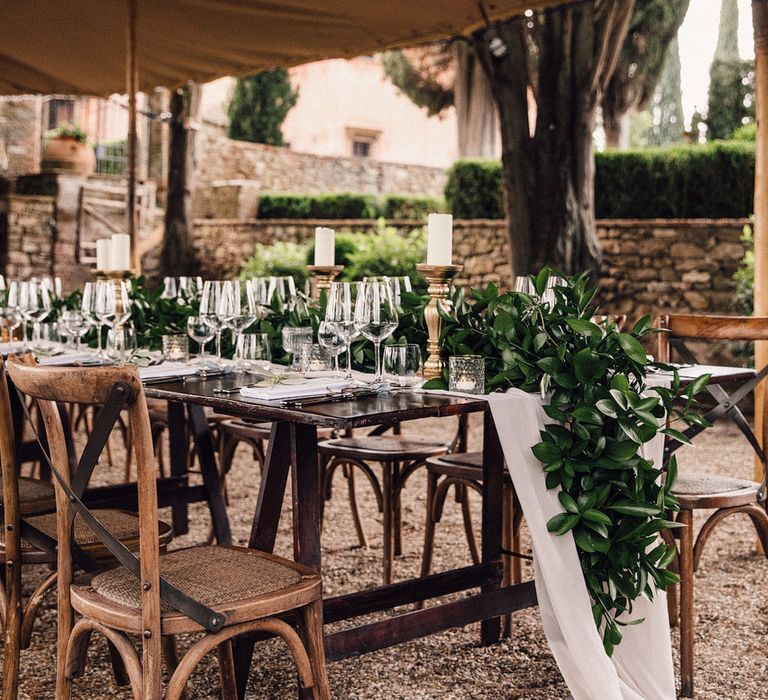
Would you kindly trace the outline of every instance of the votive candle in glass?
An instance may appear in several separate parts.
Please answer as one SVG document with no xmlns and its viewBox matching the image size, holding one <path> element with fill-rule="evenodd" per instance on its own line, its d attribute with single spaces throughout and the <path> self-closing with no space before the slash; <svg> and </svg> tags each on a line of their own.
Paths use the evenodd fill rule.
<svg viewBox="0 0 768 700">
<path fill-rule="evenodd" d="M 188 346 L 189 337 L 184 334 L 171 334 L 162 336 L 162 342 L 163 358 L 167 361 L 187 361 L 189 349 Z"/>
<path fill-rule="evenodd" d="M 477 355 L 463 355 L 461 356 L 450 356 L 449 361 L 449 390 L 457 392 L 472 394 L 485 394 L 485 366 L 484 357 Z"/>
</svg>

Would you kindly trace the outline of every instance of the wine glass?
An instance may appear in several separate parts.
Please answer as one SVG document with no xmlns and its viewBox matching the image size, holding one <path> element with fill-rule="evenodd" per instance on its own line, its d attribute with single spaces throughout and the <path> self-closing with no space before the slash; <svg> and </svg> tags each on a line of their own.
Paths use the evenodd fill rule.
<svg viewBox="0 0 768 700">
<path fill-rule="evenodd" d="M 400 389 L 411 389 L 421 384 L 423 380 L 421 375 L 422 369 L 422 359 L 420 346 L 413 344 L 384 346 L 383 363 L 384 374 L 390 384 Z"/>
<path fill-rule="evenodd" d="M 290 367 L 291 371 L 301 371 L 301 355 L 303 344 L 312 343 L 312 337 L 313 335 L 312 328 L 306 327 L 284 327 L 282 330 L 282 338 L 284 350 L 292 355 L 292 363 Z"/>
<path fill-rule="evenodd" d="M 378 277 L 363 277 L 363 282 L 385 282 L 391 285 L 396 304 L 399 308 L 401 304 L 401 293 L 408 293 L 413 291 L 412 282 L 409 276 L 380 276 Z"/>
<path fill-rule="evenodd" d="M 190 338 L 199 344 L 200 350 L 199 358 L 196 363 L 206 367 L 206 362 L 205 345 L 212 340 L 216 336 L 217 330 L 209 321 L 209 316 L 190 316 L 187 321 L 187 332 Z"/>
<path fill-rule="evenodd" d="M 90 327 L 90 322 L 88 316 L 79 310 L 64 310 L 61 315 L 61 322 L 69 338 L 74 338 L 76 342 L 76 350 L 79 352 L 81 348 L 81 340 Z"/>
<path fill-rule="evenodd" d="M 2 307 L 0 307 L 0 316 L 3 326 L 8 331 L 8 342 L 14 344 L 14 334 L 16 330 L 23 322 L 23 318 L 19 308 L 19 290 L 20 284 L 16 281 L 10 281 L 7 288 L 2 293 Z"/>
<path fill-rule="evenodd" d="M 161 294 L 160 298 L 165 299 L 177 299 L 177 286 L 175 277 L 163 277 L 163 290 Z"/>
<path fill-rule="evenodd" d="M 131 317 L 131 305 L 128 282 L 124 280 L 107 280 L 98 288 L 98 315 L 108 325 L 113 328 L 123 326 Z"/>
<path fill-rule="evenodd" d="M 36 344 L 39 338 L 39 325 L 50 313 L 52 309 L 51 293 L 48 285 L 34 279 L 21 283 L 19 290 L 19 300 L 18 307 L 24 319 L 24 339 L 26 343 L 26 331 L 28 322 L 33 324 L 32 339 L 32 346 Z"/>
<path fill-rule="evenodd" d="M 354 309 L 358 283 L 350 282 L 332 282 L 329 291 L 325 319 L 345 343 L 347 356 L 347 365 L 345 379 L 352 380 L 351 361 L 351 343 L 358 334 L 354 321 Z"/>
<path fill-rule="evenodd" d="M 297 295 L 295 281 L 291 276 L 273 276 L 269 278 L 267 293 L 267 298 L 270 304 L 277 298 L 281 311 L 292 310 L 296 303 Z"/>
<path fill-rule="evenodd" d="M 235 353 L 236 360 L 246 372 L 253 372 L 256 370 L 268 370 L 271 364 L 271 350 L 268 333 L 244 333 L 239 335 L 237 342 Z"/>
<path fill-rule="evenodd" d="M 114 288 L 113 281 L 109 280 L 100 280 L 95 283 L 92 290 L 93 298 L 90 304 L 95 321 L 97 336 L 97 345 L 98 349 L 97 353 L 99 357 L 107 357 L 106 349 L 102 347 L 102 334 L 103 326 L 109 325 L 113 310 L 113 306 L 111 302 L 114 294 Z"/>
<path fill-rule="evenodd" d="M 532 296 L 536 296 L 535 290 L 533 284 L 531 280 L 528 276 L 517 276 L 515 279 L 514 292 L 520 293 Z"/>
<path fill-rule="evenodd" d="M 177 298 L 187 301 L 197 300 L 203 288 L 203 284 L 202 277 L 198 276 L 180 276 L 178 280 L 178 291 Z"/>
<path fill-rule="evenodd" d="M 219 314 L 221 302 L 223 282 L 218 280 L 206 280 L 203 285 L 199 309 L 199 316 L 205 319 L 212 330 L 216 339 L 215 354 L 216 362 L 217 366 L 221 366 L 221 333 L 224 327 L 224 322 Z"/>
<path fill-rule="evenodd" d="M 398 326 L 398 313 L 391 284 L 385 282 L 360 282 L 355 303 L 354 322 L 355 326 L 363 336 L 374 344 L 375 364 L 375 372 L 374 383 L 380 383 L 384 380 L 381 369 L 380 346 L 383 340 L 392 335 Z"/>
<path fill-rule="evenodd" d="M 256 320 L 258 313 L 250 282 L 241 280 L 230 280 L 223 283 L 220 297 L 219 316 L 231 331 L 236 345 L 240 335 Z"/>
<path fill-rule="evenodd" d="M 559 286 L 565 286 L 565 281 L 563 277 L 555 275 L 551 275 L 548 279 L 546 284 L 544 293 L 540 299 L 541 303 L 551 308 L 555 305 L 557 297 L 556 298 L 555 288 Z"/>
<path fill-rule="evenodd" d="M 343 333 L 339 333 L 336 326 L 328 321 L 323 321 L 319 324 L 317 335 L 319 344 L 333 360 L 334 364 L 334 372 L 341 377 L 339 366 L 339 355 L 346 350 L 346 341 Z"/>
<path fill-rule="evenodd" d="M 61 337 L 59 329 L 59 323 L 39 323 L 38 328 L 37 337 L 33 349 L 40 354 L 47 355 L 53 354 L 61 342 Z"/>
<path fill-rule="evenodd" d="M 102 356 L 101 337 L 101 328 L 96 311 L 97 307 L 97 288 L 98 282 L 93 282 L 89 281 L 84 284 L 81 300 L 80 309 L 88 320 L 90 325 L 96 329 L 97 339 L 97 355 Z"/>
</svg>

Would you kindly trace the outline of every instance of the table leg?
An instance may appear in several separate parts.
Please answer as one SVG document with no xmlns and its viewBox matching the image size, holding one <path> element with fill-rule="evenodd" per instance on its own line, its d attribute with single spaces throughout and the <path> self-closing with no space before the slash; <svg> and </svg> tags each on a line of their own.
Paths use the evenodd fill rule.
<svg viewBox="0 0 768 700">
<path fill-rule="evenodd" d="M 249 547 L 271 553 L 274 549 L 285 492 L 288 474 L 292 459 L 292 427 L 290 423 L 274 422 L 272 426 L 268 449 L 263 468 L 260 489 L 249 541 Z M 242 700 L 245 694 L 254 647 L 254 642 L 247 638 L 237 638 L 234 647 L 234 658 L 235 674 L 238 697 Z"/>
<path fill-rule="evenodd" d="M 503 517 L 502 510 L 503 468 L 504 470 L 503 454 L 499 437 L 489 408 L 484 413 L 483 460 L 482 544 L 481 563 L 486 564 L 501 559 Z M 498 642 L 500 634 L 500 617 L 485 620 L 481 624 L 481 643 L 488 645 Z M 500 588 L 500 578 L 496 578 L 483 586 L 481 590 L 485 593 Z"/>
<path fill-rule="evenodd" d="M 202 405 L 188 404 L 189 423 L 199 460 L 211 516 L 214 534 L 218 544 L 228 545 L 232 543 L 232 537 L 227 512 L 221 477 L 217 465 L 214 447 L 209 424 L 205 415 Z"/>
<path fill-rule="evenodd" d="M 187 438 L 183 404 L 176 402 L 168 402 L 168 436 L 170 460 L 170 475 L 187 478 Z M 188 503 L 172 505 L 172 522 L 174 535 L 181 535 L 189 533 Z"/>
<path fill-rule="evenodd" d="M 317 448 L 317 431 L 315 426 L 302 424 L 291 424 L 292 489 L 293 499 L 292 505 L 294 538 L 294 557 L 296 561 L 314 568 L 319 572 L 321 568 L 321 549 L 320 545 L 322 501 L 323 497 L 320 480 L 320 472 Z"/>
</svg>

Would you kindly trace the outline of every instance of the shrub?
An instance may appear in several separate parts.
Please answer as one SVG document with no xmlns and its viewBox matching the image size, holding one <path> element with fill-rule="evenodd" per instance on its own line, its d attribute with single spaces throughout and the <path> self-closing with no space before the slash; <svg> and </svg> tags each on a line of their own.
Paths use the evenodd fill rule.
<svg viewBox="0 0 768 700">
<path fill-rule="evenodd" d="M 446 211 L 446 202 L 440 199 L 427 197 L 419 197 L 407 195 L 390 195 L 385 197 L 382 210 L 382 214 L 386 219 L 399 220 L 425 220 L 430 212 L 442 212 Z"/>
<path fill-rule="evenodd" d="M 306 267 L 307 253 L 307 245 L 290 242 L 278 242 L 270 245 L 256 244 L 253 255 L 244 262 L 240 276 L 246 278 L 268 276 L 291 276 L 295 278 L 298 284 L 303 284 L 309 277 L 309 272 Z"/>
<path fill-rule="evenodd" d="M 595 154 L 595 208 L 597 218 L 636 219 L 663 218 L 746 218 L 753 209 L 754 170 L 754 144 L 742 142 L 714 142 L 706 145 L 680 146 L 629 151 L 610 151 Z M 458 218 L 503 218 L 501 164 L 493 161 L 457 161 L 450 171 L 445 193 L 449 210 Z"/>
<path fill-rule="evenodd" d="M 499 161 L 479 160 L 460 160 L 453 165 L 449 172 L 445 192 L 445 196 L 448 207 L 455 217 L 461 219 L 503 219 L 505 215 L 503 200 L 503 186 L 501 168 Z"/>
<path fill-rule="evenodd" d="M 349 193 L 336 193 L 332 194 L 305 195 L 301 194 L 265 194 L 260 196 L 259 203 L 258 218 L 263 219 L 365 219 L 376 218 L 378 214 L 376 199 L 369 195 Z"/>
<path fill-rule="evenodd" d="M 740 127 L 735 130 L 731 138 L 733 141 L 746 142 L 756 142 L 756 132 L 757 126 L 755 122 L 751 122 Z"/>
<path fill-rule="evenodd" d="M 415 266 L 424 260 L 426 248 L 426 235 L 423 229 L 416 230 L 407 235 L 400 235 L 393 227 L 379 227 L 376 232 L 367 234 L 356 234 L 357 249 L 350 257 L 350 264 L 344 271 L 344 279 L 359 280 L 367 276 L 409 276 L 419 289 L 423 289 L 423 281 Z"/>
</svg>

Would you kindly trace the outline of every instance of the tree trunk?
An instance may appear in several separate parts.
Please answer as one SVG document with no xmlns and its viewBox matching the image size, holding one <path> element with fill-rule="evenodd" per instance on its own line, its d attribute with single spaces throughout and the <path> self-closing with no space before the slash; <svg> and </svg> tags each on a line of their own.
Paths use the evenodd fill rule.
<svg viewBox="0 0 768 700">
<path fill-rule="evenodd" d="M 609 0 L 599 3 L 586 2 L 554 8 L 533 16 L 538 71 L 535 77 L 529 61 L 525 18 L 515 18 L 499 25 L 498 34 L 507 46 L 507 53 L 499 58 L 489 55 L 484 32 L 475 36 L 475 48 L 489 76 L 500 115 L 504 182 L 513 275 L 528 274 L 548 265 L 566 274 L 595 269 L 599 266 L 600 252 L 594 228 L 594 175 L 593 134 L 597 108 L 616 61 L 632 8 L 632 0 Z M 537 116 L 535 134 L 531 139 L 528 130 L 526 92 L 528 85 L 536 85 Z"/>
<path fill-rule="evenodd" d="M 610 119 L 606 114 L 604 102 L 603 107 L 604 128 L 606 143 L 606 147 L 611 149 L 628 150 L 630 145 L 631 112 L 627 111 L 619 114 L 612 115 Z"/>
<path fill-rule="evenodd" d="M 454 104 L 457 118 L 459 158 L 492 158 L 498 155 L 499 121 L 491 87 L 482 66 L 467 43 L 463 41 L 457 41 L 453 43 L 456 66 L 456 79 L 454 85 Z"/>
<path fill-rule="evenodd" d="M 192 275 L 198 273 L 198 265 L 192 241 L 191 192 L 195 166 L 193 136 L 187 126 L 190 117 L 196 113 L 199 97 L 200 88 L 193 83 L 183 88 L 172 92 L 170 110 L 172 115 L 170 124 L 171 136 L 170 142 L 165 227 L 161 256 L 161 268 L 164 275 Z"/>
</svg>

